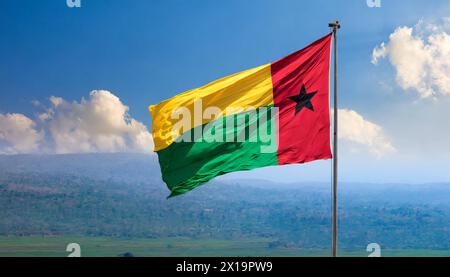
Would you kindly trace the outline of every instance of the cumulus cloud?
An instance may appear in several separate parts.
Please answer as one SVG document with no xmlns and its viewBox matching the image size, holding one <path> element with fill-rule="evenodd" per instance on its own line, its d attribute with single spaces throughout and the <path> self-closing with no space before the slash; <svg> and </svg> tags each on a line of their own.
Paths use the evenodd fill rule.
<svg viewBox="0 0 450 277">
<path fill-rule="evenodd" d="M 44 134 L 36 130 L 36 125 L 34 121 L 22 114 L 13 113 L 11 114 L 0 114 L 0 154 L 9 154 L 32 153 L 37 151 L 39 145 L 42 141 Z"/>
<path fill-rule="evenodd" d="M 16 115 L 16 125 L 12 125 L 6 120 L 0 121 L 0 127 L 3 131 L 4 126 L 12 126 L 7 134 L 9 139 L 4 141 L 10 142 L 8 148 L 2 147 L 4 153 L 44 152 L 61 154 L 70 153 L 117 152 L 151 152 L 153 148 L 152 137 L 146 126 L 129 115 L 129 107 L 123 104 L 120 99 L 109 91 L 99 90 L 91 92 L 88 99 L 83 98 L 79 101 L 70 102 L 55 96 L 50 97 L 50 106 L 44 112 L 40 113 L 34 121 L 22 115 Z M 29 137 L 26 141 L 34 141 L 27 143 L 15 139 L 16 136 Z M 21 125 L 29 133 L 19 133 Z M 5 135 L 0 130 L 0 139 Z M 45 143 L 42 139 L 45 133 Z M 13 152 L 9 149 L 18 149 Z M 40 131 L 36 130 L 39 126 Z"/>
<path fill-rule="evenodd" d="M 48 132 L 53 140 L 55 152 L 60 153 L 112 152 L 147 152 L 151 151 L 151 135 L 144 124 L 130 117 L 128 113 L 129 107 L 123 104 L 118 97 L 108 91 L 102 90 L 90 92 L 89 100 L 83 99 L 79 102 L 68 102 L 59 97 L 51 97 L 50 101 L 52 105 L 45 114 L 47 116 L 39 116 L 47 122 Z"/>
<path fill-rule="evenodd" d="M 372 56 L 372 63 L 376 65 L 382 59 L 387 58 L 396 71 L 396 80 L 398 84 L 402 89 L 407 90 L 411 89 L 416 91 L 421 98 L 445 96 L 450 94 L 450 18 L 445 18 L 437 22 L 433 23 L 422 21 L 412 27 L 403 26 L 398 28 L 390 35 L 387 43 L 382 43 L 373 49 Z"/>
<path fill-rule="evenodd" d="M 395 149 L 390 141 L 384 133 L 382 127 L 365 119 L 365 118 L 353 110 L 345 109 L 339 109 L 338 113 L 339 123 L 339 128 L 338 137 L 343 140 L 365 147 L 373 154 L 379 157 L 394 152 Z"/>
</svg>

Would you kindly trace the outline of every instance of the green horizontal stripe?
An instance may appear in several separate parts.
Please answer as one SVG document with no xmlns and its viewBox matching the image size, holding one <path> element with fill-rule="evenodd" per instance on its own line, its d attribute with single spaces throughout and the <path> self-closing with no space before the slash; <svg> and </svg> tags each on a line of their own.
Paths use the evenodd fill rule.
<svg viewBox="0 0 450 277">
<path fill-rule="evenodd" d="M 255 116 L 250 116 L 245 113 L 224 117 L 205 125 L 199 127 L 203 132 L 203 136 L 195 138 L 196 129 L 192 129 L 184 134 L 182 138 L 189 138 L 194 142 L 184 141 L 173 142 L 169 147 L 157 152 L 161 168 L 163 178 L 171 192 L 170 197 L 185 193 L 207 182 L 217 176 L 232 172 L 253 169 L 278 164 L 276 148 L 276 126 L 271 116 L 274 111 L 272 106 L 257 109 Z M 272 153 L 263 153 L 262 146 L 274 145 Z M 267 137 L 260 135 L 265 133 L 270 135 L 270 142 Z M 224 128 L 227 126 L 233 126 L 233 128 Z M 219 138 L 214 142 L 212 138 Z M 232 143 L 229 138 L 234 139 Z M 262 124 L 267 121 L 266 125 Z"/>
</svg>

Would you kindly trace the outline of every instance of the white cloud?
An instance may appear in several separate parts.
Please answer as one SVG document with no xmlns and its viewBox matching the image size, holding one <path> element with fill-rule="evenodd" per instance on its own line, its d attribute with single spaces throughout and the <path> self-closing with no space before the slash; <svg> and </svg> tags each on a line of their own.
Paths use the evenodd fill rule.
<svg viewBox="0 0 450 277">
<path fill-rule="evenodd" d="M 50 101 L 53 105 L 54 106 L 56 107 L 60 105 L 64 102 L 63 98 L 59 97 L 51 96 L 49 99 Z"/>
<path fill-rule="evenodd" d="M 388 53 L 388 51 L 384 42 L 383 41 L 380 45 L 373 49 L 372 54 L 372 61 L 371 59 L 372 64 L 376 65 L 378 64 L 378 60 L 382 58 L 385 58 Z"/>
<path fill-rule="evenodd" d="M 18 115 L 16 121 L 22 123 L 13 125 L 8 121 L 4 120 L 0 121 L 0 126 L 2 130 L 6 127 L 10 126 L 7 134 L 9 139 L 3 139 L 9 143 L 6 147 L 1 145 L 0 152 L 7 153 L 41 152 L 62 154 L 69 153 L 114 152 L 151 152 L 153 148 L 152 137 L 146 126 L 129 115 L 129 107 L 123 104 L 120 99 L 109 91 L 100 90 L 91 92 L 88 99 L 83 98 L 79 101 L 69 102 L 59 97 L 50 97 L 51 106 L 45 112 L 38 114 L 36 122 L 22 115 Z M 35 138 L 32 143 L 25 143 L 15 137 L 26 137 Z M 45 143 L 37 134 L 45 134 L 46 138 Z M 27 127 L 27 136 L 24 135 L 23 126 Z M 0 131 L 0 140 L 4 135 L 4 131 Z M 36 131 L 36 126 L 40 127 L 40 132 Z M 34 136 L 29 136 L 34 132 Z"/>
<path fill-rule="evenodd" d="M 15 113 L 11 114 L 0 114 L 0 154 L 11 154 L 32 153 L 37 151 L 40 142 L 42 141 L 44 134 L 36 130 L 36 124 L 29 118 L 22 114 Z"/>
<path fill-rule="evenodd" d="M 450 18 L 445 18 L 436 23 L 428 23 L 421 21 L 413 27 L 399 27 L 390 35 L 387 43 L 382 43 L 372 50 L 372 63 L 377 64 L 380 59 L 387 58 L 396 71 L 396 80 L 398 84 L 402 89 L 407 90 L 411 89 L 416 91 L 421 98 L 445 96 L 450 94 Z"/>
<path fill-rule="evenodd" d="M 68 102 L 61 98 L 57 97 L 51 97 L 50 100 L 52 106 L 47 112 L 48 118 L 44 120 L 47 122 L 48 131 L 53 140 L 55 153 L 62 153 L 108 152 L 150 152 L 152 149 L 152 138 L 145 125 L 129 116 L 128 112 L 129 108 L 121 102 L 119 98 L 108 91 L 102 90 L 91 92 L 88 100 L 83 99 L 79 102 Z"/>
<path fill-rule="evenodd" d="M 338 135 L 339 139 L 345 140 L 352 143 L 352 144 L 366 147 L 372 154 L 379 157 L 395 151 L 395 149 L 390 141 L 386 136 L 382 128 L 378 125 L 367 120 L 355 111 L 347 109 L 338 109 L 339 126 Z"/>
</svg>

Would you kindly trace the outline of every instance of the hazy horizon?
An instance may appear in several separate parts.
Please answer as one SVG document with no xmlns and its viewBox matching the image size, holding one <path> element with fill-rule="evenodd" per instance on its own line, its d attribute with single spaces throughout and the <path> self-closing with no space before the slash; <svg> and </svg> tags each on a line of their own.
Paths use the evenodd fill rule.
<svg viewBox="0 0 450 277">
<path fill-rule="evenodd" d="M 80 169 L 93 169 L 102 167 L 99 162 L 107 162 L 107 166 L 112 166 L 115 170 L 119 170 L 118 167 L 124 163 L 128 166 L 135 166 L 134 176 L 139 175 L 145 176 L 150 172 L 154 180 L 160 178 L 160 170 L 156 154 L 130 153 L 87 153 L 79 154 L 32 154 L 0 155 L 0 171 L 14 171 L 21 170 L 27 172 L 34 168 L 34 172 L 43 171 L 41 172 L 62 171 L 69 171 L 72 164 L 77 168 L 73 171 Z M 313 183 L 328 186 L 331 182 L 331 173 L 324 177 L 320 172 L 324 167 L 331 166 L 331 161 L 319 161 L 322 165 L 309 164 L 277 167 L 267 167 L 250 171 L 242 171 L 220 176 L 215 179 L 220 182 L 255 181 L 263 181 L 273 183 L 282 186 L 302 183 L 307 184 Z M 380 184 L 387 185 L 409 185 L 450 184 L 450 180 L 443 179 L 439 180 L 427 181 L 416 180 L 415 182 L 403 181 L 379 180 L 377 181 L 364 179 L 346 180 L 341 177 L 340 183 L 348 185 L 359 184 L 365 187 L 375 186 Z M 107 173 L 102 173 L 104 178 L 108 177 Z M 44 159 L 46 163 L 41 163 L 40 159 Z M 122 172 L 124 180 L 126 172 Z M 289 175 L 287 179 L 283 177 Z"/>
</svg>

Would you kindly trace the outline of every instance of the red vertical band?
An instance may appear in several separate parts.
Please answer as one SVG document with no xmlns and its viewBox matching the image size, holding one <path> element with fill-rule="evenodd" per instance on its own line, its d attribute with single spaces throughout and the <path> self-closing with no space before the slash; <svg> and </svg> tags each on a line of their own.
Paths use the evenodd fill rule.
<svg viewBox="0 0 450 277">
<path fill-rule="evenodd" d="M 332 36 L 330 34 L 302 49 L 271 64 L 274 105 L 279 108 L 279 123 L 278 130 L 279 134 L 278 159 L 279 164 L 303 163 L 321 159 L 328 159 L 332 157 L 330 143 L 329 84 L 330 51 Z"/>
</svg>

